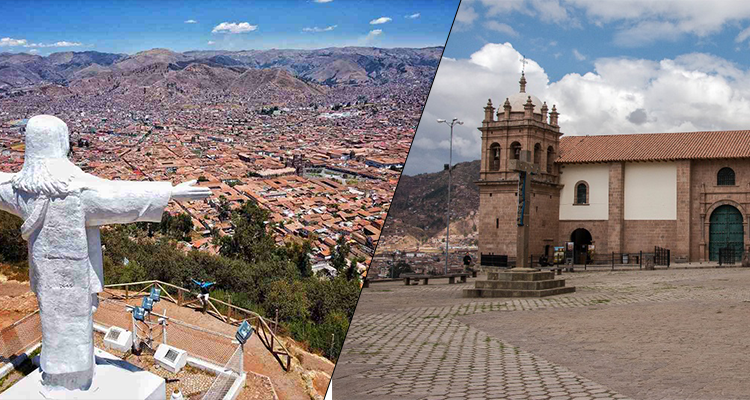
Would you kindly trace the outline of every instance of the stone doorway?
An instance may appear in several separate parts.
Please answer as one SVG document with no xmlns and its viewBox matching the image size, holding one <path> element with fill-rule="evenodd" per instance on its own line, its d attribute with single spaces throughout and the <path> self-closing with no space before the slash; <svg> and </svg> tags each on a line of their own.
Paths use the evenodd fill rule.
<svg viewBox="0 0 750 400">
<path fill-rule="evenodd" d="M 736 256 L 741 257 L 743 249 L 744 237 L 744 231 L 743 218 L 741 212 L 735 207 L 731 205 L 722 205 L 714 210 L 710 216 L 709 237 L 709 259 L 712 261 L 718 261 L 719 257 L 719 249 L 728 247 L 734 249 Z"/>
<path fill-rule="evenodd" d="M 574 251 L 574 264 L 583 264 L 587 263 L 588 251 L 588 245 L 592 244 L 592 237 L 591 233 L 587 230 L 583 228 L 578 228 L 571 233 L 570 241 L 575 242 Z"/>
</svg>

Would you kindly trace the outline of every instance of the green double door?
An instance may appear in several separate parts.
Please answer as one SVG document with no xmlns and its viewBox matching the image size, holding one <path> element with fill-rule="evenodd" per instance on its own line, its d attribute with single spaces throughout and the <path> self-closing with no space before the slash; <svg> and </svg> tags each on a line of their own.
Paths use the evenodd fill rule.
<svg viewBox="0 0 750 400">
<path fill-rule="evenodd" d="M 714 210 L 710 217 L 709 240 L 709 258 L 713 261 L 718 261 L 719 257 L 719 249 L 729 247 L 735 249 L 735 257 L 739 258 L 742 254 L 744 239 L 744 235 L 743 218 L 738 209 L 730 205 L 723 205 Z"/>
</svg>

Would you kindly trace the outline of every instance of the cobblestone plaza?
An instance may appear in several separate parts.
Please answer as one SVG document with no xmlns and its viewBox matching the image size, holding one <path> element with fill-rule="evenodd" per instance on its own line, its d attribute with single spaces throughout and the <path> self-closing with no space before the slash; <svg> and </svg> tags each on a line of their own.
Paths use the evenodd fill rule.
<svg viewBox="0 0 750 400">
<path fill-rule="evenodd" d="M 696 268 L 653 271 L 581 272 L 564 275 L 578 289 L 576 293 L 540 299 L 463 299 L 460 292 L 474 283 L 449 285 L 439 280 L 427 286 L 404 286 L 402 282 L 375 283 L 364 289 L 334 376 L 337 395 L 352 399 L 454 399 L 681 398 L 750 398 L 750 384 L 740 378 L 750 363 L 742 354 L 750 345 L 745 319 L 750 307 L 750 271 L 743 269 Z"/>
</svg>

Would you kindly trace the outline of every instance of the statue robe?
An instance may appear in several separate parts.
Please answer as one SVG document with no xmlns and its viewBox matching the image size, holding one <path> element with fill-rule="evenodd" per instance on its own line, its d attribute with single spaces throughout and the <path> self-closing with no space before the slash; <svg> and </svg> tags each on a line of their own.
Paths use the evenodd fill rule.
<svg viewBox="0 0 750 400">
<path fill-rule="evenodd" d="M 159 222 L 171 195 L 172 187 L 169 182 L 145 182 L 109 181 L 81 172 L 71 182 L 71 191 L 64 197 L 47 198 L 15 190 L 10 182 L 11 175 L 0 173 L 0 209 L 23 218 L 22 234 L 29 244 L 30 284 L 39 304 L 43 331 L 41 363 L 44 385 L 71 389 L 88 389 L 93 378 L 94 357 L 93 352 L 93 314 L 97 305 L 96 293 L 101 292 L 104 284 L 102 252 L 99 226 L 142 221 Z"/>
</svg>

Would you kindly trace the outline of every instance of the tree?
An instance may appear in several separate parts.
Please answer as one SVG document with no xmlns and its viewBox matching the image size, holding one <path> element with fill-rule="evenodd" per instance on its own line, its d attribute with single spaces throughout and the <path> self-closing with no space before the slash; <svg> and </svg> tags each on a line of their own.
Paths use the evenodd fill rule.
<svg viewBox="0 0 750 400">
<path fill-rule="evenodd" d="M 248 201 L 244 206 L 232 214 L 232 222 L 234 226 L 234 234 L 230 236 L 223 236 L 220 240 L 220 254 L 232 258 L 239 258 L 251 263 L 269 259 L 273 256 L 276 245 L 273 236 L 268 233 L 266 223 L 269 218 L 269 212 L 261 208 L 254 203 Z"/>
<path fill-rule="evenodd" d="M 332 253 L 331 262 L 331 266 L 336 269 L 338 274 L 342 274 L 347 266 L 346 260 L 349 254 L 350 250 L 349 245 L 346 240 L 346 238 L 342 233 L 337 240 L 337 244 Z"/>
<path fill-rule="evenodd" d="M 13 263 L 27 260 L 28 256 L 28 251 L 27 242 L 21 236 L 21 228 L 23 221 L 19 218 L 6 212 L 0 211 L 0 261 L 12 262 Z"/>
<path fill-rule="evenodd" d="M 219 213 L 218 217 L 221 221 L 225 221 L 231 217 L 231 208 L 228 199 L 223 195 L 219 195 L 219 204 L 217 209 Z"/>
<path fill-rule="evenodd" d="M 393 278 L 399 278 L 401 274 L 406 273 L 412 273 L 413 269 L 411 268 L 410 264 L 403 260 L 400 260 L 396 265 L 394 268 L 393 273 Z"/>
</svg>

